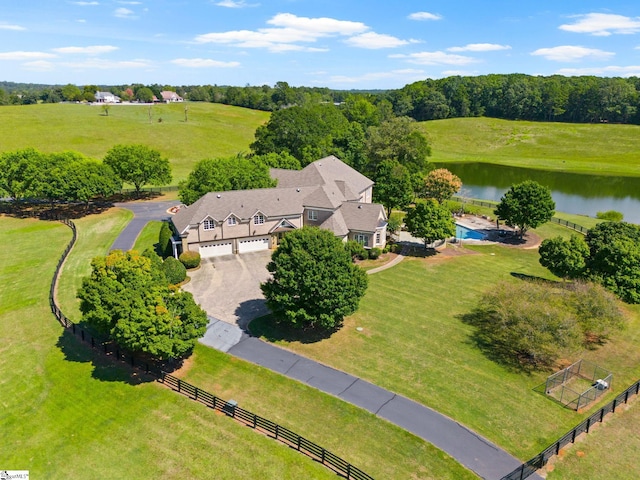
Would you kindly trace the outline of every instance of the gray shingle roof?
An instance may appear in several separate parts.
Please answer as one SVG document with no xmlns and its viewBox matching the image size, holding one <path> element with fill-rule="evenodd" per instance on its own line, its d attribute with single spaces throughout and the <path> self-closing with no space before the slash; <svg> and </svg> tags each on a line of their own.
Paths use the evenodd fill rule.
<svg viewBox="0 0 640 480">
<path fill-rule="evenodd" d="M 354 231 L 372 232 L 386 224 L 386 217 L 383 206 L 378 204 L 363 203 L 357 202 L 344 202 L 338 211 L 340 212 L 348 229 Z"/>
<path fill-rule="evenodd" d="M 343 192 L 345 200 L 358 200 L 360 194 L 375 183 L 363 175 L 334 156 L 329 156 L 311 163 L 303 169 L 299 171 L 276 169 L 271 169 L 271 177 L 278 179 L 278 188 L 284 188 L 300 186 L 338 185 Z"/>
<path fill-rule="evenodd" d="M 291 215 L 298 215 L 304 213 L 303 200 L 316 188 L 310 187 L 301 188 L 278 188 L 243 190 L 208 193 L 191 205 L 180 209 L 173 217 L 173 222 L 179 232 L 183 233 L 189 225 L 195 225 L 209 216 L 220 223 L 231 214 L 242 220 L 248 220 L 258 211 L 270 218 Z"/>
</svg>

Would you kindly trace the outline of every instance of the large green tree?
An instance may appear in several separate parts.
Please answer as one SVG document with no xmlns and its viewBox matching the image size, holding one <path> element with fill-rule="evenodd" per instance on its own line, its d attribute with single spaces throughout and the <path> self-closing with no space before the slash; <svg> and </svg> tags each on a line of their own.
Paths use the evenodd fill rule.
<svg viewBox="0 0 640 480">
<path fill-rule="evenodd" d="M 172 177 L 170 164 L 168 159 L 164 157 L 157 151 L 145 145 L 139 144 L 134 144 L 130 145 L 116 145 L 109 150 L 103 160 L 105 164 L 110 166 L 122 181 L 134 185 L 137 194 L 139 195 L 141 187 L 147 184 L 156 185 L 165 185 L 171 182 Z"/>
<path fill-rule="evenodd" d="M 193 203 L 205 194 L 209 192 L 263 188 L 275 187 L 277 181 L 271 178 L 268 165 L 258 157 L 246 158 L 241 156 L 228 158 L 204 159 L 196 164 L 186 180 L 180 183 L 179 197 L 182 202 L 188 205 Z"/>
<path fill-rule="evenodd" d="M 420 126 L 412 119 L 408 117 L 394 117 L 382 123 L 378 126 L 373 126 L 368 129 L 365 149 L 368 162 L 367 170 L 373 172 L 379 164 L 386 160 L 396 160 L 411 172 L 417 172 L 424 171 L 427 167 L 427 159 L 431 153 L 431 149 L 427 139 Z"/>
<path fill-rule="evenodd" d="M 367 275 L 361 268 L 353 264 L 349 253 L 341 240 L 328 231 L 313 227 L 305 227 L 289 233 L 283 238 L 267 267 L 273 277 L 260 286 L 276 320 L 297 328 L 314 328 L 322 330 L 332 330 L 340 326 L 344 317 L 355 312 L 367 286 Z"/>
<path fill-rule="evenodd" d="M 403 209 L 411 203 L 413 199 L 413 191 L 410 174 L 407 169 L 398 162 L 394 160 L 386 160 L 379 164 L 376 170 L 375 178 L 375 186 L 373 194 L 375 202 L 381 203 L 387 209 L 387 217 L 389 217 L 393 208 L 398 208 Z"/>
<path fill-rule="evenodd" d="M 35 197 L 34 189 L 38 179 L 42 179 L 42 167 L 46 161 L 45 155 L 32 148 L 28 148 L 20 150 L 2 153 L 0 156 L 0 188 L 8 196 L 15 200 L 19 200 L 26 197 Z"/>
<path fill-rule="evenodd" d="M 555 203 L 552 198 L 549 188 L 541 185 L 537 182 L 528 180 L 518 184 L 512 185 L 510 189 L 503 195 L 500 202 L 494 212 L 498 217 L 511 227 L 518 227 L 521 238 L 531 228 L 535 228 L 545 223 L 551 219 L 555 212 Z"/>
<path fill-rule="evenodd" d="M 437 240 L 444 239 L 455 236 L 455 222 L 451 213 L 448 209 L 433 199 L 427 199 L 429 200 L 416 202 L 415 206 L 407 211 L 405 218 L 405 223 L 409 232 L 415 237 L 423 239 L 425 249 L 432 243 Z"/>
<path fill-rule="evenodd" d="M 550 239 L 545 239 L 539 247 L 539 251 L 540 257 L 539 261 L 541 265 L 547 268 L 555 275 L 564 279 L 573 278 L 579 278 L 583 276 L 586 265 L 586 261 L 589 255 L 589 249 L 583 237 L 578 235 L 572 234 L 569 241 L 560 236 Z"/>
<path fill-rule="evenodd" d="M 288 153 L 296 158 L 305 166 L 311 162 L 329 155 L 335 155 L 348 163 L 360 153 L 352 150 L 361 144 L 351 138 L 358 133 L 362 134 L 362 126 L 357 133 L 341 111 L 332 104 L 314 104 L 307 106 L 295 106 L 275 111 L 268 122 L 256 130 L 255 141 L 251 146 L 252 151 L 259 155 L 284 152 Z"/>
<path fill-rule="evenodd" d="M 90 276 L 84 279 L 78 295 L 84 320 L 102 333 L 108 335 L 120 345 L 134 352 L 143 352 L 163 360 L 183 357 L 191 352 L 196 342 L 205 332 L 208 321 L 206 314 L 195 302 L 190 293 L 179 291 L 158 280 L 166 278 L 154 270 L 151 259 L 134 251 L 124 252 L 117 250 L 112 252 L 106 257 L 97 257 L 92 262 L 92 271 Z"/>
<path fill-rule="evenodd" d="M 589 258 L 587 259 L 586 270 L 588 277 L 601 284 L 628 303 L 640 303 L 640 227 L 624 222 L 604 222 L 589 230 L 586 237 L 586 241 L 589 248 Z"/>
</svg>

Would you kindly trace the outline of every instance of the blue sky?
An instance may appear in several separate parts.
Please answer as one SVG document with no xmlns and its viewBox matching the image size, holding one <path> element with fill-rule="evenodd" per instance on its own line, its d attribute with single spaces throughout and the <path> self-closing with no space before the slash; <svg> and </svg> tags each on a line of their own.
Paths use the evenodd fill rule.
<svg viewBox="0 0 640 480">
<path fill-rule="evenodd" d="M 272 85 L 283 80 L 294 86 L 320 86 L 339 89 L 398 88 L 418 80 L 448 76 L 505 73 L 623 76 L 640 76 L 640 0 L 536 0 L 435 0 L 431 1 L 327 0 L 150 0 L 128 1 L 106 0 L 65 1 L 57 0 L 4 0 L 0 14 L 0 80 L 39 83 L 107 84 L 152 83 L 175 85 L 217 84 L 222 85 Z"/>
</svg>

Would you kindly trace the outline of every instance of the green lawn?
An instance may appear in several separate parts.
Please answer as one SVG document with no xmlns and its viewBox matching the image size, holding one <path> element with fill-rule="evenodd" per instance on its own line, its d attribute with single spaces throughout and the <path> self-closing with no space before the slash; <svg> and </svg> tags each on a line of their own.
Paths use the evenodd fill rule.
<svg viewBox="0 0 640 480">
<path fill-rule="evenodd" d="M 539 265 L 537 249 L 525 250 L 499 246 L 482 247 L 466 247 L 467 254 L 451 256 L 438 255 L 434 258 L 408 258 L 395 267 L 371 276 L 369 288 L 357 313 L 345 320 L 344 327 L 329 339 L 314 343 L 302 343 L 262 329 L 259 322 L 251 328 L 277 343 L 430 406 L 479 432 L 522 459 L 530 458 L 580 421 L 583 415 L 564 409 L 534 390 L 546 377 L 545 373 L 526 374 L 510 371 L 486 358 L 473 343 L 473 328 L 462 322 L 460 316 L 470 311 L 481 294 L 503 278 L 518 281 L 512 273 L 552 278 L 548 271 Z M 640 309 L 632 307 L 630 327 L 603 348 L 594 352 L 576 352 L 570 359 L 587 358 L 614 372 L 615 388 L 622 389 L 640 377 Z M 570 231 L 556 225 L 547 224 L 537 232 L 545 236 L 568 235 Z M 611 399 L 608 393 L 602 401 Z"/>
<path fill-rule="evenodd" d="M 157 244 L 159 240 L 159 234 L 163 221 L 149 221 L 145 226 L 140 233 L 137 238 L 133 249 L 137 250 L 141 252 L 148 248 L 152 248 L 155 250 Z"/>
<path fill-rule="evenodd" d="M 47 153 L 68 150 L 78 151 L 93 158 L 102 159 L 106 152 L 116 144 L 142 143 L 156 149 L 170 159 L 175 184 L 186 177 L 196 162 L 205 158 L 229 156 L 248 151 L 257 127 L 268 120 L 269 113 L 219 104 L 197 102 L 185 104 L 159 104 L 152 107 L 153 122 L 149 122 L 148 115 L 149 107 L 142 105 L 113 105 L 108 116 L 104 115 L 101 107 L 82 104 L 46 104 L 22 106 L 7 106 L 0 109 L 0 122 L 4 131 L 12 134 L 0 136 L 0 152 L 32 147 Z M 189 107 L 188 122 L 184 121 L 184 105 Z"/>
<path fill-rule="evenodd" d="M 640 164 L 637 160 L 639 151 L 637 139 L 640 134 L 640 126 L 634 125 L 553 123 L 503 120 L 490 118 L 456 118 L 421 123 L 432 144 L 432 162 L 486 162 L 520 167 L 593 174 L 640 176 Z"/>
<path fill-rule="evenodd" d="M 190 382 L 223 398 L 232 398 L 239 401 L 240 406 L 279 423 L 332 451 L 377 478 L 475 478 L 475 476 L 445 454 L 429 444 L 375 416 L 333 397 L 272 372 L 203 346 L 199 345 L 181 375 Z M 127 210 L 113 209 L 103 214 L 75 221 L 80 233 L 79 240 L 63 273 L 60 285 L 60 301 L 63 312 L 75 311 L 75 315 L 66 314 L 74 320 L 80 319 L 75 297 L 65 290 L 80 284 L 76 279 L 90 272 L 89 262 L 101 245 L 104 253 L 128 218 Z M 135 246 L 142 250 L 156 242 L 157 234 L 147 234 L 157 229 L 156 222 L 151 222 L 142 232 Z M 266 462 L 271 452 L 267 450 L 263 453 L 253 453 Z M 180 415 L 173 415 L 174 421 L 181 421 Z M 99 224 L 101 232 L 92 236 Z M 243 478 L 253 478 L 248 474 Z"/>
<path fill-rule="evenodd" d="M 616 411 L 615 415 L 610 416 L 604 424 L 592 430 L 590 434 L 584 437 L 577 443 L 565 451 L 560 460 L 555 461 L 552 467 L 547 467 L 552 472 L 546 477 L 550 480 L 583 480 L 589 478 L 625 480 L 636 480 L 639 476 L 637 459 L 640 448 L 640 402 L 636 398 L 627 410 L 621 406 Z"/>
<path fill-rule="evenodd" d="M 124 369 L 104 361 L 73 339 L 68 337 L 50 312 L 47 298 L 51 277 L 60 254 L 71 237 L 70 229 L 58 223 L 0 217 L 0 239 L 5 247 L 0 252 L 0 274 L 4 282 L 0 304 L 0 335 L 3 341 L 0 369 L 2 396 L 0 403 L 0 421 L 4 442 L 0 452 L 0 464 L 4 470 L 29 470 L 33 478 L 66 479 L 141 478 L 203 478 L 230 479 L 245 478 L 298 479 L 302 478 L 329 479 L 336 476 L 328 469 L 290 449 L 153 382 L 144 383 Z"/>
</svg>

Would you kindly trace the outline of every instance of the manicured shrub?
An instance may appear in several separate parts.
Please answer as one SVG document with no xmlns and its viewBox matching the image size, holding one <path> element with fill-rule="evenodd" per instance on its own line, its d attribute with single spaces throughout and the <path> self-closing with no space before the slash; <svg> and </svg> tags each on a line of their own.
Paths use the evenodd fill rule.
<svg viewBox="0 0 640 480">
<path fill-rule="evenodd" d="M 368 255 L 369 259 L 375 260 L 376 259 L 380 256 L 382 252 L 380 248 L 374 247 L 369 250 Z"/>
<path fill-rule="evenodd" d="M 173 257 L 169 257 L 164 260 L 163 269 L 169 284 L 178 284 L 184 281 L 186 277 L 186 269 L 184 265 L 177 259 Z"/>
<path fill-rule="evenodd" d="M 200 265 L 201 257 L 199 253 L 194 251 L 186 251 L 179 255 L 179 261 L 184 265 L 186 269 L 191 269 L 196 268 Z"/>
<path fill-rule="evenodd" d="M 368 258 L 368 253 L 366 249 L 358 241 L 350 240 L 345 243 L 345 249 L 349 252 L 350 256 L 354 261 L 358 259 L 363 260 Z"/>
<path fill-rule="evenodd" d="M 157 254 L 163 258 L 166 258 L 172 255 L 172 246 L 171 244 L 172 232 L 168 222 L 163 222 L 159 234 L 159 239 L 157 249 Z"/>
</svg>

